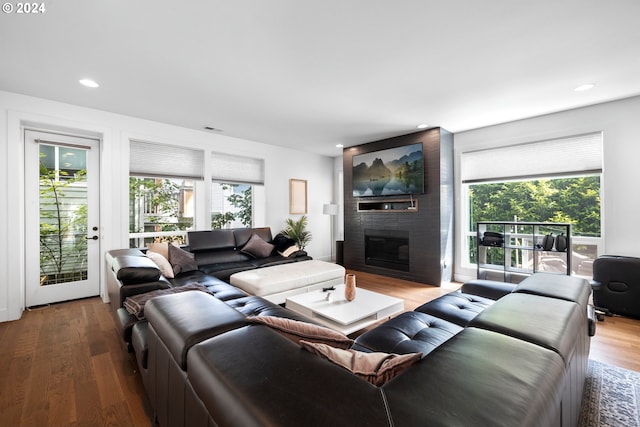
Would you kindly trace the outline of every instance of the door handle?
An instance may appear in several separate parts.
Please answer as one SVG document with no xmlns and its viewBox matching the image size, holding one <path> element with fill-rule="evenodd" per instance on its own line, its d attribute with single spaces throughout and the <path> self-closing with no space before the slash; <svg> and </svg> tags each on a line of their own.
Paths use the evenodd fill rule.
<svg viewBox="0 0 640 427">
<path fill-rule="evenodd" d="M 96 235 L 89 237 L 87 235 L 86 239 L 89 240 L 98 240 L 98 236 Z"/>
</svg>

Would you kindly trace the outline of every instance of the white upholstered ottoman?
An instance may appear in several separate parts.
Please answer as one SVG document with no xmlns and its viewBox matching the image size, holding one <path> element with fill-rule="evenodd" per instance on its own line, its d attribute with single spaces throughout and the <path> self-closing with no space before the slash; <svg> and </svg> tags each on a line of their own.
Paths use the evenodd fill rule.
<svg viewBox="0 0 640 427">
<path fill-rule="evenodd" d="M 250 294 L 262 297 L 277 304 L 285 303 L 287 297 L 335 285 L 344 283 L 345 268 L 337 264 L 316 260 L 308 260 L 297 262 L 267 267 L 236 273 L 230 276 L 230 283 Z"/>
</svg>

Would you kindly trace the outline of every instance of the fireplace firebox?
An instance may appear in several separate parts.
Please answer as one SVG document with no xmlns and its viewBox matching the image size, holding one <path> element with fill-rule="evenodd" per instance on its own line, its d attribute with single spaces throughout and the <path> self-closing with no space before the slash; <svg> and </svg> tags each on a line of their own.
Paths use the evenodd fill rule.
<svg viewBox="0 0 640 427">
<path fill-rule="evenodd" d="M 410 271 L 409 240 L 409 232 L 400 230 L 378 230 L 364 229 L 365 245 L 365 263 L 368 265 L 402 271 Z"/>
</svg>

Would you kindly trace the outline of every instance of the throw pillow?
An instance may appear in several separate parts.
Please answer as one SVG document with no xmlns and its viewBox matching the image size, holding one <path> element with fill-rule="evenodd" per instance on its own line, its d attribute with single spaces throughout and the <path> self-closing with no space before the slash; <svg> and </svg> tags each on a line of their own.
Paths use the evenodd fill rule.
<svg viewBox="0 0 640 427">
<path fill-rule="evenodd" d="M 273 316 L 255 316 L 246 318 L 250 322 L 264 324 L 285 336 L 297 344 L 302 340 L 317 343 L 325 343 L 341 349 L 345 349 L 350 347 L 354 341 L 341 333 L 325 327 L 291 319 Z"/>
<path fill-rule="evenodd" d="M 162 274 L 167 278 L 174 278 L 174 274 L 172 266 L 169 262 L 164 256 L 159 253 L 148 250 L 146 254 L 148 258 L 150 258 L 160 269 Z"/>
<path fill-rule="evenodd" d="M 280 255 L 284 257 L 289 257 L 293 254 L 299 251 L 299 247 L 298 246 L 294 244 L 294 245 L 281 252 L 279 252 Z"/>
<path fill-rule="evenodd" d="M 303 348 L 314 354 L 324 358 L 348 370 L 357 376 L 377 386 L 381 386 L 401 373 L 416 362 L 420 361 L 422 357 L 422 353 L 412 353 L 399 355 L 379 352 L 367 353 L 349 349 L 343 349 L 335 348 L 325 344 L 309 342 L 303 340 L 299 341 Z"/>
<path fill-rule="evenodd" d="M 173 245 L 168 246 L 169 257 L 169 261 L 173 268 L 174 275 L 185 272 L 197 270 L 198 268 L 197 263 L 196 265 L 194 254 L 184 250 L 178 247 Z"/>
<path fill-rule="evenodd" d="M 168 242 L 158 242 L 154 243 L 148 243 L 147 246 L 147 251 L 149 251 L 161 254 L 164 258 L 168 260 L 169 259 L 168 246 L 169 246 Z"/>
<path fill-rule="evenodd" d="M 254 233 L 250 238 L 241 251 L 243 253 L 255 258 L 264 258 L 269 256 L 273 251 L 274 247 L 275 246 L 263 240 L 261 237 Z"/>
</svg>

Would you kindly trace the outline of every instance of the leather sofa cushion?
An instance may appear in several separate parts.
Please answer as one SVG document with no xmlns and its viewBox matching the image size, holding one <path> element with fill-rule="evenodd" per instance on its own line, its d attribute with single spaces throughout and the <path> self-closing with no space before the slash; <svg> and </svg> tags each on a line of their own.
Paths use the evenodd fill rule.
<svg viewBox="0 0 640 427">
<path fill-rule="evenodd" d="M 486 308 L 494 303 L 494 300 L 460 292 L 453 292 L 426 303 L 414 310 L 416 311 L 426 313 L 431 315 L 451 322 L 463 327 L 469 324 L 469 322 Z"/>
<path fill-rule="evenodd" d="M 142 369 L 148 369 L 148 322 L 142 321 L 135 324 L 132 329 L 132 335 L 131 339 L 132 345 L 134 349 L 137 361 Z"/>
<path fill-rule="evenodd" d="M 206 287 L 207 291 L 218 299 L 223 301 L 240 298 L 244 298 L 248 295 L 238 288 L 227 283 L 216 277 L 204 273 L 200 271 L 194 271 L 192 272 L 184 273 L 173 279 L 172 282 L 174 286 L 184 286 L 195 282 L 202 286 Z"/>
<path fill-rule="evenodd" d="M 381 352 L 402 354 L 420 352 L 426 355 L 461 331 L 462 327 L 427 314 L 413 311 L 403 313 L 397 316 L 356 338 L 356 344 L 355 349 Z"/>
<path fill-rule="evenodd" d="M 317 323 L 303 315 L 294 312 L 263 298 L 255 296 L 247 296 L 243 298 L 233 299 L 224 301 L 230 306 L 247 316 L 275 316 L 317 324 Z"/>
<path fill-rule="evenodd" d="M 460 289 L 463 293 L 475 295 L 491 299 L 496 300 L 510 293 L 515 289 L 516 285 L 509 283 L 501 282 L 490 280 L 476 279 L 464 283 Z"/>
<path fill-rule="evenodd" d="M 207 286 L 207 291 L 219 300 L 224 301 L 232 300 L 246 297 L 246 293 L 239 289 L 229 284 L 223 285 L 215 285 Z"/>
<path fill-rule="evenodd" d="M 573 276 L 564 276 L 560 285 L 557 274 L 549 273 L 536 273 L 517 285 L 514 292 L 519 293 L 525 293 L 561 299 L 578 303 L 583 306 L 587 305 L 591 292 L 591 288 L 585 285 L 587 281 L 581 278 Z"/>
<path fill-rule="evenodd" d="M 559 404 L 565 369 L 562 359 L 555 353 L 542 347 L 504 335 L 471 327 L 467 328 L 445 343 L 440 348 L 404 373 L 382 387 L 395 426 L 539 426 L 560 425 Z M 428 410 L 424 409 L 428 401 Z"/>
<path fill-rule="evenodd" d="M 170 280 L 172 286 L 182 286 L 190 283 L 197 282 L 202 285 L 205 286 L 228 284 L 222 280 L 213 276 L 207 274 L 199 270 L 196 270 L 182 273 Z"/>
<path fill-rule="evenodd" d="M 203 292 L 186 292 L 177 294 L 160 296 L 152 299 L 145 306 L 145 316 L 158 336 L 163 342 L 177 363 L 182 369 L 186 369 L 186 357 L 189 350 L 192 346 L 208 338 L 241 326 L 247 323 L 244 315 L 211 295 Z"/>
<path fill-rule="evenodd" d="M 145 256 L 129 255 L 120 255 L 113 258 L 112 267 L 117 279 L 121 281 L 123 285 L 157 281 L 161 277 L 161 272 L 157 265 L 150 259 Z"/>
<path fill-rule="evenodd" d="M 213 251 L 196 252 L 194 253 L 196 262 L 201 270 L 206 271 L 216 271 L 211 268 L 220 270 L 224 268 L 225 265 L 234 264 L 238 264 L 245 263 L 249 268 L 253 267 L 251 263 L 252 258 L 251 257 L 236 250 L 211 250 Z"/>
<path fill-rule="evenodd" d="M 235 240 L 233 230 L 227 229 L 222 230 L 188 231 L 187 235 L 189 250 L 195 253 L 202 251 L 218 250 L 223 249 L 232 249 L 236 248 Z"/>
<path fill-rule="evenodd" d="M 107 251 L 105 258 L 108 265 L 112 265 L 116 257 L 126 255 L 131 256 L 135 256 L 144 257 L 145 255 L 141 250 L 134 248 L 129 248 L 125 249 L 116 249 Z"/>
<path fill-rule="evenodd" d="M 285 257 L 280 255 L 274 255 L 264 258 L 251 260 L 251 264 L 258 268 L 263 267 L 268 267 L 278 265 L 303 261 L 312 260 L 312 257 L 308 256 Z"/>
<path fill-rule="evenodd" d="M 240 272 L 250 270 L 256 268 L 254 265 L 247 260 L 243 262 L 237 262 L 219 263 L 207 265 L 200 265 L 199 270 L 209 275 L 211 275 L 220 279 L 228 281 L 231 275 Z"/>
<path fill-rule="evenodd" d="M 263 325 L 251 325 L 219 335 L 194 346 L 188 354 L 188 380 L 217 425 L 298 427 L 303 426 L 321 426 L 364 425 L 373 427 L 390 425 L 383 396 L 379 389 L 366 382 L 355 379 L 350 372 L 302 349 L 291 341 Z"/>
<path fill-rule="evenodd" d="M 139 321 L 135 316 L 131 314 L 123 307 L 119 307 L 116 311 L 116 316 L 119 328 L 122 332 L 122 336 L 123 340 L 127 343 L 131 343 L 132 329 L 135 324 Z"/>
<path fill-rule="evenodd" d="M 587 314 L 575 303 L 559 299 L 520 293 L 512 293 L 500 299 L 499 303 L 489 307 L 471 321 L 470 326 L 489 330 L 530 342 L 551 350 L 557 353 L 568 363 L 573 352 L 576 342 L 576 336 L 586 331 L 587 326 L 585 318 Z"/>
</svg>

